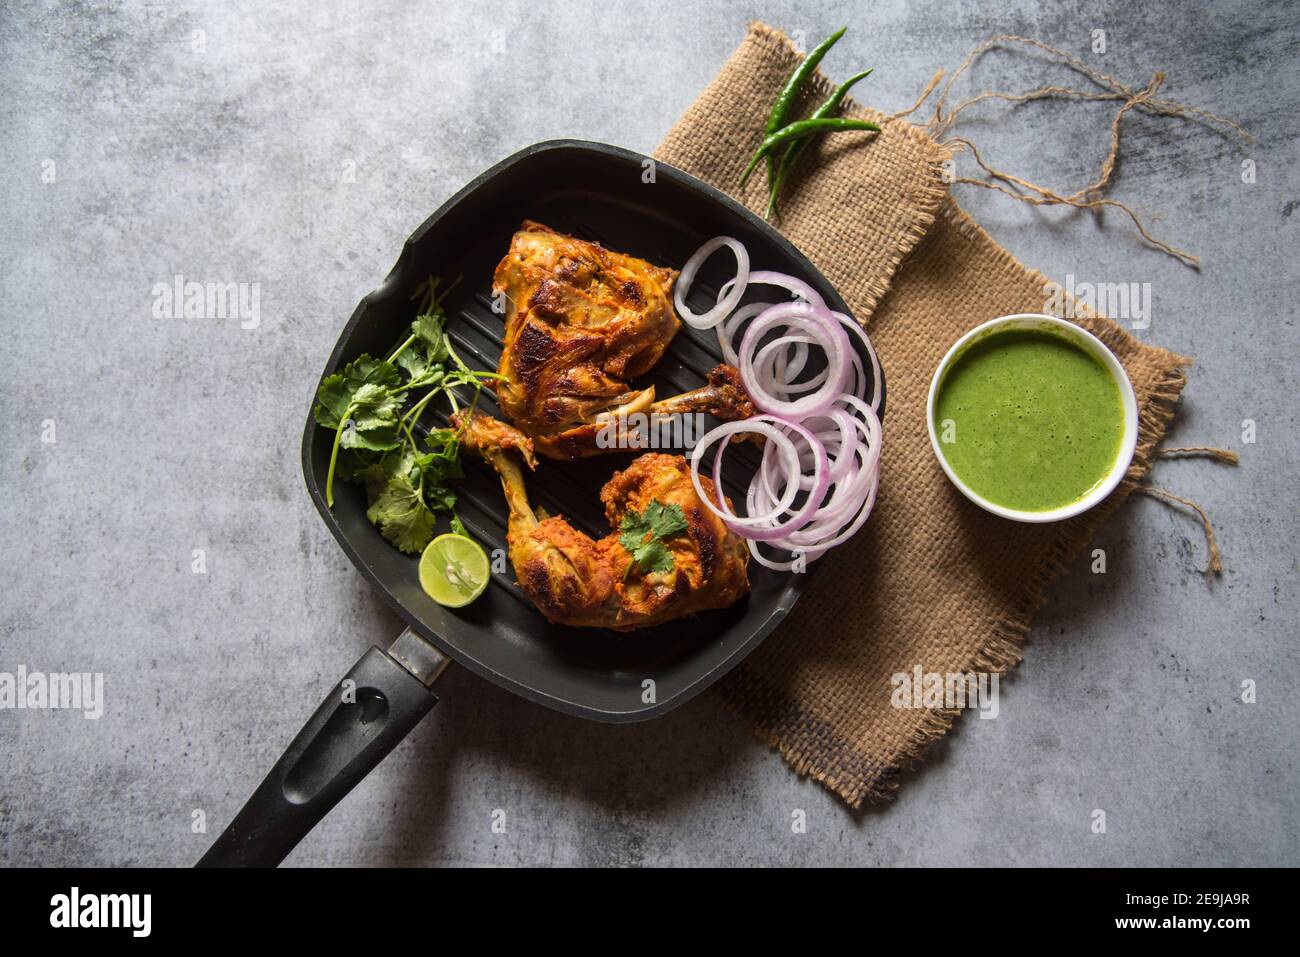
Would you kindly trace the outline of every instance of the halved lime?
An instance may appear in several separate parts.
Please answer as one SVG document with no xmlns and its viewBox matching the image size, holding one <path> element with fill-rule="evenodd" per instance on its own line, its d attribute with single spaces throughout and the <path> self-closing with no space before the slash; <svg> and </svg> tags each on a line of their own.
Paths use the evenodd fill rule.
<svg viewBox="0 0 1300 957">
<path fill-rule="evenodd" d="M 466 536 L 450 533 L 435 537 L 422 553 L 419 566 L 419 580 L 424 591 L 439 604 L 453 608 L 463 607 L 478 598 L 486 588 L 490 577 L 490 566 L 488 556 L 480 545 Z"/>
</svg>

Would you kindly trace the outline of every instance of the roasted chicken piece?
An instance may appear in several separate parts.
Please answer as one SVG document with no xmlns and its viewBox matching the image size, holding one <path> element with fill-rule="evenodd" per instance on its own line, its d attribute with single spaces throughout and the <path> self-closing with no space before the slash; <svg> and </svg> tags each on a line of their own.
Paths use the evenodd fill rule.
<svg viewBox="0 0 1300 957">
<path fill-rule="evenodd" d="M 498 472 L 509 508 L 508 533 L 509 556 L 521 587 L 547 619 L 558 624 L 629 631 L 652 626 L 704 610 L 728 607 L 749 591 L 747 543 L 728 529 L 699 499 L 690 477 L 690 467 L 683 456 L 654 453 L 642 455 L 606 483 L 600 495 L 609 525 L 618 530 L 625 515 L 644 516 L 657 504 L 660 509 L 680 508 L 685 527 L 661 540 L 671 558 L 671 567 L 658 570 L 637 564 L 616 531 L 598 541 L 573 528 L 564 517 L 539 515 L 529 506 L 520 460 L 533 464 L 531 441 L 512 427 L 480 413 L 457 418 L 464 446 L 480 453 Z"/>
<path fill-rule="evenodd" d="M 632 390 L 628 382 L 653 368 L 681 326 L 672 305 L 672 288 L 678 272 L 557 232 L 541 224 L 525 220 L 494 273 L 493 294 L 505 300 L 504 348 L 497 372 L 505 378 L 495 389 L 503 413 L 550 458 L 572 459 L 606 452 L 596 441 L 600 420 L 637 413 L 668 415 L 703 411 L 725 419 L 745 418 L 754 409 L 735 369 L 718 365 L 705 387 L 655 403 L 655 389 Z"/>
</svg>

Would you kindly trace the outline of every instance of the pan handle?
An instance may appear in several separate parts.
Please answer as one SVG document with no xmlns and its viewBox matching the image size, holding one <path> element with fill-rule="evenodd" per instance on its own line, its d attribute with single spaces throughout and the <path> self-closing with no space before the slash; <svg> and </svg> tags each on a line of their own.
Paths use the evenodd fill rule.
<svg viewBox="0 0 1300 957">
<path fill-rule="evenodd" d="M 303 837 L 416 726 L 439 699 L 403 665 L 378 647 L 371 647 L 322 703 L 236 817 L 196 865 L 202 867 L 277 866 Z"/>
</svg>

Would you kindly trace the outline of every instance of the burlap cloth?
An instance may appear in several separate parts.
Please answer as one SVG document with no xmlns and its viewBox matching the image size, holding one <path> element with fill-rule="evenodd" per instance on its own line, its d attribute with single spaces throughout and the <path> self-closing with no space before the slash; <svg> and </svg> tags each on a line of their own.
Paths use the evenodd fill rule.
<svg viewBox="0 0 1300 957">
<path fill-rule="evenodd" d="M 931 377 L 943 354 L 965 330 L 1004 313 L 1044 312 L 1047 280 L 1000 247 L 948 197 L 940 166 L 948 152 L 916 126 L 849 103 L 845 113 L 877 121 L 882 134 L 839 133 L 816 146 L 815 174 L 792 181 L 782 204 L 781 229 L 834 284 L 873 337 L 886 371 L 887 403 L 883 468 L 878 503 L 864 530 L 821 562 L 804 596 L 782 627 L 717 689 L 727 704 L 800 773 L 813 776 L 855 808 L 895 790 L 899 774 L 950 728 L 959 711 L 892 708 L 891 676 L 921 666 L 926 672 L 1003 672 L 1022 659 L 1022 643 L 1049 584 L 1148 470 L 1183 386 L 1185 357 L 1140 343 L 1109 318 L 1089 317 L 1079 321 L 1112 348 L 1128 371 L 1140 402 L 1140 438 L 1127 480 L 1103 505 L 1069 522 L 1034 526 L 1000 520 L 969 503 L 947 482 L 929 446 L 924 406 Z M 782 34 L 757 23 L 723 69 L 666 137 L 655 155 L 719 187 L 761 214 L 766 198 L 764 177 L 756 174 L 742 191 L 735 184 L 757 145 L 769 106 L 800 55 Z M 823 100 L 832 86 L 819 73 L 810 99 Z"/>
</svg>

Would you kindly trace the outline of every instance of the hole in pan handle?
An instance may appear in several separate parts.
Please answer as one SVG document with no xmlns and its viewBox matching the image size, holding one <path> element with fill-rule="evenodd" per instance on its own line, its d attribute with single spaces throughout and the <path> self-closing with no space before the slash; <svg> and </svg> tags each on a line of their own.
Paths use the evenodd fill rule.
<svg viewBox="0 0 1300 957">
<path fill-rule="evenodd" d="M 387 652 L 373 645 L 327 696 L 229 826 L 199 861 L 198 867 L 271 867 L 280 864 L 304 836 L 414 728 L 439 700 L 429 689 L 451 661 L 408 628 L 400 635 Z"/>
</svg>

